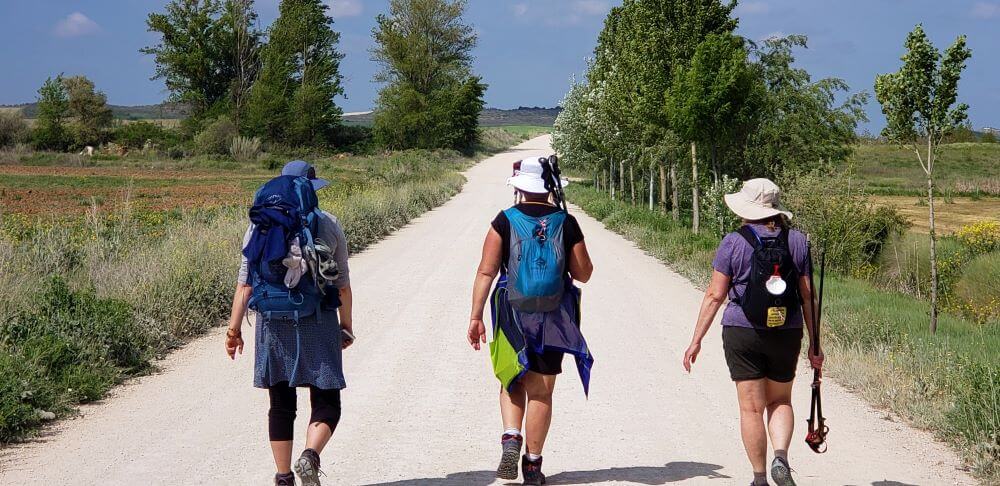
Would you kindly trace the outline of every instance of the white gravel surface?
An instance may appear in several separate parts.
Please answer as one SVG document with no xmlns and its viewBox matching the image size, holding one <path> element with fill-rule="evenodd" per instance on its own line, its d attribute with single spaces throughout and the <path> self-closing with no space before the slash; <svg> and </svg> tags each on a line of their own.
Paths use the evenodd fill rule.
<svg viewBox="0 0 1000 486">
<path fill-rule="evenodd" d="M 324 456 L 325 484 L 410 486 L 427 484 L 492 485 L 501 434 L 496 380 L 492 375 L 487 351 L 473 352 L 465 341 L 471 287 L 488 221 L 513 200 L 505 181 L 514 160 L 549 147 L 549 137 L 540 137 L 470 168 L 463 193 L 352 259 L 357 344 L 344 354 L 347 380 L 342 422 Z M 739 437 L 736 397 L 723 360 L 719 328 L 712 330 L 692 375 L 683 372 L 680 361 L 691 332 L 701 295 L 688 281 L 577 210 L 596 269 L 591 283 L 584 286 L 583 328 L 596 358 L 590 400 L 586 399 L 569 358 L 555 393 L 555 416 L 545 451 L 545 469 L 551 484 L 749 484 L 750 472 Z M 224 329 L 217 329 L 160 362 L 162 372 L 122 386 L 101 403 L 82 407 L 80 417 L 59 422 L 30 443 L 0 450 L 0 485 L 268 485 L 274 477 L 266 431 L 267 393 L 252 387 L 252 345 L 236 363 L 228 360 L 223 350 Z M 891 421 L 830 381 L 825 384 L 824 404 L 832 431 L 827 455 L 814 455 L 803 443 L 810 374 L 803 361 L 794 399 L 799 415 L 790 458 L 799 484 L 888 486 L 974 484 L 951 451 L 928 434 Z M 304 430 L 308 414 L 308 393 L 301 393 L 297 431 Z"/>
</svg>

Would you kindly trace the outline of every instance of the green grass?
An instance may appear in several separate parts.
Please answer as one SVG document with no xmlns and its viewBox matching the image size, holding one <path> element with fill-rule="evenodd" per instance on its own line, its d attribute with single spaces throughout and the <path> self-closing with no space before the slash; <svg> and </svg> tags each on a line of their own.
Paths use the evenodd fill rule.
<svg viewBox="0 0 1000 486">
<path fill-rule="evenodd" d="M 1000 143 L 955 143 L 941 145 L 935 166 L 936 184 L 941 194 L 968 195 L 989 195 L 1000 196 Z M 854 154 L 847 163 L 854 165 L 861 180 L 874 193 L 888 195 L 926 195 L 926 178 L 914 152 L 892 144 L 856 145 Z"/>
<path fill-rule="evenodd" d="M 865 281 L 833 275 L 827 277 L 824 305 L 824 344 L 829 374 L 877 407 L 897 414 L 916 426 L 930 430 L 954 446 L 977 475 L 989 484 L 1000 480 L 1000 353 L 1000 323 L 981 325 L 947 314 L 942 315 L 937 334 L 931 335 L 927 330 L 929 311 L 927 302 L 901 293 L 880 289 Z M 669 215 L 611 200 L 604 194 L 581 183 L 568 187 L 569 199 L 612 230 L 623 235 L 701 287 L 707 285 L 718 237 L 693 235 L 687 227 L 673 221 Z"/>
</svg>

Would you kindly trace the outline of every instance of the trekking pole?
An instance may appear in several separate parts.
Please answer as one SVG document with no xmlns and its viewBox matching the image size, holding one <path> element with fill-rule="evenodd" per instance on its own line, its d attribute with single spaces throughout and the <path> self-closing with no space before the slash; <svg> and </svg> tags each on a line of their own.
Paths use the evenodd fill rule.
<svg viewBox="0 0 1000 486">
<path fill-rule="evenodd" d="M 568 213 L 568 209 L 562 184 L 561 179 L 561 170 L 558 164 L 558 157 L 554 154 L 548 158 L 548 161 L 554 180 L 553 184 L 556 191 L 557 201 L 557 206 L 561 206 L 564 211 Z"/>
<path fill-rule="evenodd" d="M 829 429 L 825 424 L 825 419 L 822 412 L 821 393 L 821 371 L 814 368 L 814 377 L 812 385 L 812 392 L 810 410 L 810 416 L 808 420 L 808 431 L 805 441 L 815 453 L 824 453 L 827 449 L 825 442 Z M 818 295 L 818 302 L 814 300 L 813 317 L 813 331 L 811 336 L 810 353 L 815 356 L 820 350 L 820 329 L 825 278 L 825 250 L 822 250 L 820 258 L 820 285 Z M 810 287 L 815 289 L 813 281 L 813 272 L 810 272 Z M 811 247 L 810 249 L 810 261 L 811 259 Z"/>
</svg>

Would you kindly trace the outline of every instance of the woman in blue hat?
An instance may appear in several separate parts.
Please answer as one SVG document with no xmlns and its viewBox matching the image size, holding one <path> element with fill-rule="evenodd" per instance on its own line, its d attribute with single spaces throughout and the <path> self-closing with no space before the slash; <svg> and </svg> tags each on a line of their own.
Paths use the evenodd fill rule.
<svg viewBox="0 0 1000 486">
<path fill-rule="evenodd" d="M 294 325 L 284 321 L 269 321 L 258 316 L 255 334 L 255 354 L 254 387 L 268 389 L 270 400 L 268 423 L 270 443 L 277 471 L 274 482 L 279 486 L 294 486 L 292 455 L 294 422 L 296 414 L 296 387 L 308 388 L 310 392 L 311 415 L 306 434 L 306 448 L 293 466 L 304 486 L 319 486 L 320 454 L 335 430 L 341 415 L 341 391 L 346 385 L 343 373 L 341 352 L 353 343 L 352 316 L 352 294 L 349 275 L 347 242 L 342 228 L 336 217 L 324 211 L 318 211 L 315 237 L 319 265 L 312 271 L 327 279 L 326 292 L 315 314 L 295 321 Z M 259 284 L 248 258 L 244 255 L 233 300 L 226 341 L 227 354 L 232 358 L 243 350 L 242 325 L 255 284 Z M 306 162 L 298 160 L 287 163 L 280 175 L 307 178 L 316 191 L 328 185 L 328 181 L 317 178 L 314 167 Z M 291 250 L 284 261 L 301 262 L 299 278 L 310 278 L 302 255 Z M 244 237 L 244 250 L 261 233 L 251 224 Z M 291 265 L 285 279 L 286 284 L 295 277 L 297 265 Z M 306 245 L 292 245 L 298 250 Z"/>
</svg>

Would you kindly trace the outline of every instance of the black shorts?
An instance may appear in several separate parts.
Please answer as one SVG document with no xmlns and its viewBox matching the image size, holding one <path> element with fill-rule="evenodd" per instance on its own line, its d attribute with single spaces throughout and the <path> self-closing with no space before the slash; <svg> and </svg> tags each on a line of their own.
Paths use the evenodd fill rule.
<svg viewBox="0 0 1000 486">
<path fill-rule="evenodd" d="M 803 329 L 772 330 L 725 326 L 723 330 L 723 341 L 725 356 L 733 382 L 766 378 L 776 382 L 786 383 L 794 379 L 803 336 Z"/>
<path fill-rule="evenodd" d="M 559 375 L 562 371 L 562 361 L 564 356 L 564 352 L 558 351 L 547 350 L 539 354 L 529 351 L 527 352 L 528 362 L 528 370 L 543 375 Z"/>
</svg>

